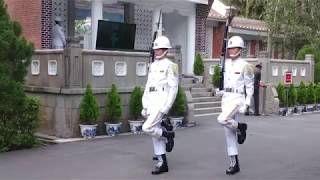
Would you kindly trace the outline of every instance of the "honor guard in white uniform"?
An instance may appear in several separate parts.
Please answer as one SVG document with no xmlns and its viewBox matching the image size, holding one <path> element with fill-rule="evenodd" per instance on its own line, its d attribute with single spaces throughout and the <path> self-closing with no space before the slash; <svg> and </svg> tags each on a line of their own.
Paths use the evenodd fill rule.
<svg viewBox="0 0 320 180">
<path fill-rule="evenodd" d="M 237 141 L 239 144 L 243 144 L 246 138 L 247 123 L 239 123 L 238 118 L 239 112 L 243 113 L 249 108 L 254 89 L 254 67 L 240 57 L 242 49 L 245 48 L 243 39 L 238 36 L 234 36 L 229 39 L 227 46 L 230 59 L 226 59 L 225 63 L 224 82 L 224 90 L 217 93 L 222 94 L 222 112 L 217 119 L 220 124 L 224 127 L 226 140 L 227 150 L 228 155 L 230 160 L 230 167 L 226 170 L 226 174 L 231 175 L 236 173 L 240 171 L 238 156 L 238 152 Z"/>
<path fill-rule="evenodd" d="M 62 49 L 64 48 L 66 44 L 66 40 L 64 32 L 64 27 L 63 29 L 61 22 L 62 24 L 62 20 L 61 17 L 56 17 L 55 20 L 55 24 L 53 28 L 53 38 L 52 47 L 55 49 Z"/>
<path fill-rule="evenodd" d="M 178 89 L 178 66 L 167 58 L 166 57 L 169 48 L 171 48 L 170 42 L 168 38 L 164 36 L 160 36 L 155 39 L 153 48 L 155 52 L 155 61 L 150 65 L 149 70 L 148 77 L 146 85 L 142 99 L 143 109 L 141 113 L 146 119 L 146 120 L 142 127 L 143 131 L 151 135 L 152 135 L 153 144 L 154 148 L 154 160 L 157 160 L 157 162 L 153 170 L 152 169 L 152 174 L 160 174 L 168 171 L 168 167 L 166 155 L 166 152 L 171 152 L 174 145 L 174 140 L 175 134 L 170 127 L 165 125 L 165 123 L 162 123 L 163 116 L 167 114 L 175 100 Z"/>
</svg>

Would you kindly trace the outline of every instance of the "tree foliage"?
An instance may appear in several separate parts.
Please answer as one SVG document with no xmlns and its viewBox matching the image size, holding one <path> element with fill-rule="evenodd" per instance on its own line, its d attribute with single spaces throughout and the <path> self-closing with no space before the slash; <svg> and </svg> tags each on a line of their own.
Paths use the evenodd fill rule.
<svg viewBox="0 0 320 180">
<path fill-rule="evenodd" d="M 112 84 L 112 86 L 110 92 L 107 93 L 106 104 L 106 108 L 107 118 L 110 123 L 115 123 L 118 121 L 122 114 L 121 98 L 117 90 L 116 85 Z"/>
<path fill-rule="evenodd" d="M 140 87 L 135 87 L 132 93 L 131 93 L 129 105 L 130 109 L 130 114 L 133 119 L 136 120 L 140 117 L 141 112 L 143 108 L 142 104 L 142 100 L 143 92 Z"/>
<path fill-rule="evenodd" d="M 86 91 L 81 101 L 80 106 L 80 119 L 82 123 L 91 125 L 96 123 L 96 121 L 99 116 L 99 108 L 96 97 L 94 95 L 91 87 L 89 83 L 86 88 Z"/>
<path fill-rule="evenodd" d="M 301 81 L 299 86 L 298 89 L 298 99 L 297 99 L 299 104 L 301 105 L 305 105 L 307 103 L 306 92 L 306 87 L 303 81 Z"/>
</svg>

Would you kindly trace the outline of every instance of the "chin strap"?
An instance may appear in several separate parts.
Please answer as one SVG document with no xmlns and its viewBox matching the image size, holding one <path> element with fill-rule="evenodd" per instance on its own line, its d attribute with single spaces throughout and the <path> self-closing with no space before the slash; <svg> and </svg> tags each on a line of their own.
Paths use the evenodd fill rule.
<svg viewBox="0 0 320 180">
<path fill-rule="evenodd" d="M 242 50 L 241 49 L 235 54 L 230 54 L 230 57 L 233 58 L 238 57 L 240 54 Z"/>
</svg>

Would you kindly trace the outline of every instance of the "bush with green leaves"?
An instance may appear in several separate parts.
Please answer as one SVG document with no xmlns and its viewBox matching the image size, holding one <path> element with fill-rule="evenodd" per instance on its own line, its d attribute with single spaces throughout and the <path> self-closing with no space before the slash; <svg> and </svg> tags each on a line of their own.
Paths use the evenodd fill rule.
<svg viewBox="0 0 320 180">
<path fill-rule="evenodd" d="M 204 72 L 204 64 L 202 58 L 200 54 L 197 54 L 195 60 L 193 67 L 193 71 L 196 76 L 202 76 Z"/>
<path fill-rule="evenodd" d="M 286 90 L 283 84 L 279 83 L 277 87 L 277 91 L 279 100 L 279 103 L 280 107 L 283 107 L 287 105 L 286 96 Z"/>
<path fill-rule="evenodd" d="M 316 86 L 315 91 L 316 97 L 316 101 L 319 105 L 320 103 L 320 84 L 319 82 Z"/>
<path fill-rule="evenodd" d="M 298 100 L 297 98 L 298 104 L 303 105 L 305 105 L 307 103 L 306 92 L 306 87 L 303 81 L 301 81 L 299 86 L 298 89 Z"/>
<path fill-rule="evenodd" d="M 320 51 L 316 48 L 315 48 L 310 45 L 305 45 L 298 51 L 296 59 L 300 60 L 304 60 L 305 59 L 305 55 L 308 54 L 313 54 L 314 56 L 315 62 L 317 62 L 315 63 L 320 62 Z"/>
<path fill-rule="evenodd" d="M 292 83 L 289 88 L 288 93 L 289 94 L 288 97 L 288 106 L 291 107 L 296 105 L 297 103 L 297 99 L 298 93 L 297 95 L 297 90 Z"/>
<path fill-rule="evenodd" d="M 307 98 L 306 103 L 308 104 L 312 104 L 316 103 L 316 99 L 315 88 L 313 83 L 310 83 L 307 88 Z"/>
<path fill-rule="evenodd" d="M 122 114 L 121 98 L 117 90 L 116 85 L 112 84 L 112 86 L 110 92 L 107 92 L 106 105 L 106 107 L 107 121 L 111 123 L 117 123 L 119 120 Z"/>
<path fill-rule="evenodd" d="M 142 104 L 142 100 L 143 92 L 141 88 L 139 87 L 135 87 L 132 93 L 131 93 L 129 105 L 130 111 L 130 116 L 135 120 L 136 120 L 141 116 L 141 112 L 143 108 Z"/>
<path fill-rule="evenodd" d="M 220 84 L 220 74 L 221 70 L 219 65 L 218 64 L 214 66 L 214 72 L 212 76 L 212 83 L 215 88 L 218 88 Z"/>
<path fill-rule="evenodd" d="M 30 147 L 36 144 L 36 139 L 33 134 L 37 127 L 39 109 L 34 107 L 34 101 L 27 97 L 26 96 L 24 90 L 23 85 L 27 71 L 27 67 L 29 66 L 34 48 L 32 44 L 26 41 L 22 34 L 22 29 L 19 23 L 11 21 L 6 9 L 4 1 L 0 0 L 0 151 L 6 151 Z M 35 113 L 33 117 L 31 113 Z"/>
<path fill-rule="evenodd" d="M 80 106 L 80 119 L 81 123 L 89 125 L 96 124 L 97 118 L 98 118 L 100 114 L 99 109 L 99 105 L 98 105 L 96 97 L 94 95 L 90 84 L 88 84 L 84 95 L 81 101 Z"/>
<path fill-rule="evenodd" d="M 319 62 L 315 64 L 314 73 L 314 82 L 316 83 L 320 83 L 320 62 Z"/>
<path fill-rule="evenodd" d="M 176 98 L 170 110 L 169 114 L 172 116 L 184 116 L 186 112 L 186 96 L 183 88 L 179 86 L 178 88 L 178 92 L 177 93 Z"/>
</svg>

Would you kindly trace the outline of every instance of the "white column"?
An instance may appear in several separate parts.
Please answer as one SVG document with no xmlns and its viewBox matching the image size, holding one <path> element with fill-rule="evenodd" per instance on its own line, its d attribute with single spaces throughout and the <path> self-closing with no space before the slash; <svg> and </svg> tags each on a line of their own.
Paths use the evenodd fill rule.
<svg viewBox="0 0 320 180">
<path fill-rule="evenodd" d="M 95 49 L 96 45 L 97 36 L 98 24 L 98 20 L 102 20 L 103 18 L 103 0 L 92 0 L 91 14 L 92 30 L 92 49 Z"/>
<path fill-rule="evenodd" d="M 161 9 L 162 8 L 158 7 L 154 9 L 153 12 L 153 18 L 152 25 L 153 23 L 152 30 L 153 33 L 158 30 L 157 28 L 159 20 L 160 13 Z M 162 15 L 160 18 L 160 23 L 159 28 L 160 30 L 158 31 L 158 35 L 162 35 Z"/>
<path fill-rule="evenodd" d="M 195 31 L 196 25 L 195 12 L 188 16 L 188 33 L 187 38 L 188 36 L 187 45 L 187 55 L 186 62 L 182 62 L 184 63 L 183 68 L 184 66 L 183 73 L 186 74 L 193 74 L 193 67 L 195 56 Z"/>
</svg>

